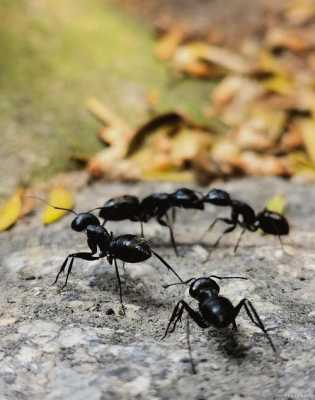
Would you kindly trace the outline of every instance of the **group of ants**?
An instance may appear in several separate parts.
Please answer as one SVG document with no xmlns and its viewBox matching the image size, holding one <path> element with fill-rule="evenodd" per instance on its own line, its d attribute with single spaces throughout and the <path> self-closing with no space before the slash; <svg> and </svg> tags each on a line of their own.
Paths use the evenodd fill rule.
<svg viewBox="0 0 315 400">
<path fill-rule="evenodd" d="M 240 311 L 244 308 L 251 322 L 262 331 L 269 342 L 273 351 L 277 353 L 276 347 L 250 299 L 244 298 L 234 307 L 230 300 L 220 294 L 220 287 L 215 280 L 230 279 L 248 279 L 244 277 L 222 277 L 214 275 L 206 277 L 192 278 L 184 281 L 178 274 L 151 246 L 144 236 L 143 224 L 155 219 L 160 225 L 168 228 L 172 245 L 176 254 L 178 254 L 173 228 L 176 216 L 176 208 L 204 210 L 206 204 L 229 208 L 231 213 L 229 218 L 216 218 L 209 227 L 207 232 L 213 228 L 216 223 L 220 221 L 227 226 L 213 245 L 213 249 L 217 247 L 224 236 L 239 227 L 241 231 L 233 252 L 236 252 L 245 231 L 254 232 L 259 229 L 266 234 L 278 236 L 281 244 L 281 236 L 289 234 L 289 223 L 283 215 L 265 208 L 260 212 L 256 213 L 248 203 L 234 199 L 227 191 L 219 189 L 212 189 L 206 194 L 186 188 L 181 188 L 172 193 L 154 193 L 142 199 L 131 195 L 124 195 L 110 199 L 101 207 L 95 208 L 87 212 L 77 213 L 76 211 L 50 205 L 56 209 L 71 211 L 75 216 L 71 224 L 71 230 L 85 233 L 90 251 L 69 254 L 64 261 L 53 284 L 56 284 L 61 274 L 67 270 L 64 288 L 67 284 L 73 265 L 74 259 L 78 258 L 88 261 L 94 261 L 105 257 L 110 265 L 114 264 L 118 285 L 123 315 L 125 311 L 123 302 L 121 281 L 117 261 L 120 260 L 124 263 L 137 263 L 145 261 L 153 255 L 159 259 L 167 269 L 173 273 L 178 281 L 164 286 L 166 288 L 176 285 L 189 285 L 189 295 L 198 302 L 198 311 L 194 310 L 186 301 L 181 300 L 177 303 L 172 313 L 163 338 L 175 331 L 177 325 L 181 320 L 184 312 L 187 312 L 187 342 L 193 374 L 197 372 L 191 354 L 191 349 L 189 337 L 189 317 L 202 329 L 212 326 L 216 328 L 225 328 L 232 324 L 233 330 L 237 329 L 235 321 Z M 141 227 L 141 235 L 127 234 L 116 236 L 105 228 L 105 224 L 109 221 L 123 221 L 128 220 L 140 223 Z M 92 213 L 99 209 L 99 217 Z"/>
</svg>

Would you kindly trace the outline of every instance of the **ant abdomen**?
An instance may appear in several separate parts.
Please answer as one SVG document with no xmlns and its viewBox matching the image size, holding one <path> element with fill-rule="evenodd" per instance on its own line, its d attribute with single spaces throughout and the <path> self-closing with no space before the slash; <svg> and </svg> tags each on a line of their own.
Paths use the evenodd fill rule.
<svg viewBox="0 0 315 400">
<path fill-rule="evenodd" d="M 278 213 L 267 210 L 263 211 L 257 215 L 257 221 L 259 221 L 259 228 L 265 233 L 275 235 L 288 235 L 290 230 L 288 222 L 286 218 L 282 215 Z"/>
<path fill-rule="evenodd" d="M 145 242 L 143 238 L 135 235 L 125 234 L 127 235 L 122 235 L 115 238 L 110 242 L 110 246 L 109 251 L 112 256 L 118 258 L 123 261 L 129 263 L 135 263 L 144 261 L 151 257 L 152 254 L 150 246 Z"/>
</svg>

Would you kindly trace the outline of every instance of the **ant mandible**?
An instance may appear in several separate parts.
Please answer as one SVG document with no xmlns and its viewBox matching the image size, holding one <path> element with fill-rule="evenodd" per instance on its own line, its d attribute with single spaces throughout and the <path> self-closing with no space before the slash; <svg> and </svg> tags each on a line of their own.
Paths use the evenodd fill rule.
<svg viewBox="0 0 315 400">
<path fill-rule="evenodd" d="M 184 300 L 180 300 L 176 305 L 172 313 L 162 340 L 169 334 L 175 331 L 177 324 L 181 319 L 185 310 L 188 315 L 187 326 L 187 340 L 193 374 L 196 370 L 191 354 L 189 335 L 189 317 L 201 328 L 205 329 L 212 326 L 218 329 L 227 327 L 232 324 L 234 329 L 237 330 L 236 319 L 242 308 L 244 308 L 251 322 L 262 331 L 268 340 L 273 351 L 277 353 L 276 348 L 257 312 L 251 301 L 246 298 L 244 298 L 234 307 L 230 300 L 220 295 L 220 286 L 211 278 L 220 279 L 248 279 L 244 277 L 221 277 L 214 275 L 208 277 L 192 278 L 184 282 L 175 283 L 164 286 L 166 288 L 174 285 L 190 283 L 189 292 L 190 297 L 198 301 L 198 305 L 199 311 L 196 311 L 187 304 Z"/>
</svg>

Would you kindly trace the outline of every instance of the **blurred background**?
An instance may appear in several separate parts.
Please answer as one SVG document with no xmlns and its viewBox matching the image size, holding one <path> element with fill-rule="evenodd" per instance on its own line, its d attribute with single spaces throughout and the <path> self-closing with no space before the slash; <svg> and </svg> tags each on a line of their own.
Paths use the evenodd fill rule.
<svg viewBox="0 0 315 400">
<path fill-rule="evenodd" d="M 277 175 L 285 178 L 313 181 L 315 172 L 315 2 L 311 0 L 285 0 L 276 2 L 267 0 L 235 0 L 231 1 L 207 0 L 2 0 L 0 4 L 0 43 L 1 49 L 0 70 L 0 200 L 9 195 L 18 187 L 50 186 L 58 176 L 74 187 L 87 184 L 93 179 L 132 181 L 140 180 L 208 184 L 215 180 L 246 176 Z"/>
</svg>

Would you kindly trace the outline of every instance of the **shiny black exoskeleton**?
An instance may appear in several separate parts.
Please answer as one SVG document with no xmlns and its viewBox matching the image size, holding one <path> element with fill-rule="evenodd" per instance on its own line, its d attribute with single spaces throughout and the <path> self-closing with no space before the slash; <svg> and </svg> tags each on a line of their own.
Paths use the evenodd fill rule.
<svg viewBox="0 0 315 400">
<path fill-rule="evenodd" d="M 82 213 L 78 213 L 74 219 L 71 224 L 71 229 L 78 232 L 82 232 L 86 230 L 89 225 L 93 225 L 95 226 L 100 225 L 100 222 L 97 217 L 93 214 L 89 212 L 86 212 Z"/>
<path fill-rule="evenodd" d="M 232 200 L 228 192 L 225 191 L 221 189 L 211 189 L 207 194 L 203 196 L 202 200 L 204 204 L 211 204 L 217 206 L 226 207 L 231 206 L 231 204 Z"/>
<path fill-rule="evenodd" d="M 154 218 L 160 225 L 168 227 L 172 244 L 176 254 L 177 254 L 177 249 L 172 227 L 167 213 L 173 205 L 172 203 L 171 196 L 167 193 L 153 193 L 140 201 L 137 197 L 129 195 L 120 196 L 109 200 L 100 209 L 99 216 L 104 219 L 103 226 L 108 221 L 120 221 L 127 220 L 136 221 L 141 224 L 141 234 L 143 237 L 143 224 Z"/>
<path fill-rule="evenodd" d="M 128 195 L 124 195 L 114 198 L 110 199 L 100 208 L 99 215 L 100 218 L 104 219 L 105 222 L 110 221 L 121 221 L 126 220 L 139 221 L 140 205 L 140 201 L 136 196 Z"/>
<path fill-rule="evenodd" d="M 212 247 L 216 248 L 219 244 L 223 236 L 235 230 L 238 225 L 242 228 L 240 235 L 234 248 L 234 252 L 236 253 L 242 237 L 246 231 L 255 232 L 260 229 L 266 234 L 278 236 L 278 237 L 282 246 L 281 236 L 288 235 L 290 230 L 288 220 L 282 215 L 265 209 L 256 215 L 252 207 L 246 203 L 241 201 L 231 199 L 231 218 L 216 218 L 208 229 L 208 231 L 212 229 L 217 222 L 221 221 L 230 226 L 222 233 Z"/>
<path fill-rule="evenodd" d="M 122 196 L 108 200 L 100 210 L 99 215 L 104 221 L 103 225 L 108 221 L 117 221 L 128 220 L 141 222 L 141 234 L 143 237 L 143 223 L 147 223 L 154 218 L 160 225 L 168 228 L 172 245 L 176 254 L 178 254 L 172 223 L 175 218 L 175 208 L 196 209 L 202 210 L 204 207 L 201 197 L 197 193 L 190 189 L 185 188 L 181 188 L 172 193 L 153 193 L 147 196 L 140 201 L 137 197 L 128 195 Z M 171 221 L 168 212 L 172 209 L 173 221 Z"/>
<path fill-rule="evenodd" d="M 230 218 L 225 218 L 219 217 L 214 220 L 207 230 L 206 233 L 212 229 L 216 224 L 216 223 L 220 221 L 230 226 L 222 232 L 224 233 L 221 234 L 213 245 L 213 249 L 217 247 L 222 239 L 225 235 L 234 231 L 238 225 L 243 229 L 234 248 L 234 252 L 236 252 L 241 240 L 245 230 L 252 231 L 256 231 L 256 216 L 255 212 L 252 207 L 248 204 L 242 201 L 231 199 L 227 206 L 231 207 L 231 214 Z"/>
<path fill-rule="evenodd" d="M 120 276 L 117 263 L 117 259 L 129 263 L 137 263 L 142 262 L 148 259 L 153 255 L 159 259 L 164 265 L 170 271 L 182 282 L 182 280 L 173 268 L 157 253 L 150 247 L 147 241 L 142 237 L 128 234 L 115 237 L 102 226 L 89 225 L 87 228 L 87 242 L 91 252 L 82 252 L 69 254 L 64 261 L 56 277 L 54 284 L 58 281 L 60 274 L 64 272 L 68 263 L 68 268 L 65 282 L 63 287 L 67 286 L 68 279 L 72 269 L 74 260 L 76 258 L 83 259 L 89 261 L 94 261 L 106 257 L 110 265 L 114 263 L 119 289 L 121 303 L 123 307 L 121 283 Z"/>
<path fill-rule="evenodd" d="M 255 227 L 262 230 L 265 234 L 269 234 L 279 236 L 288 235 L 290 230 L 289 224 L 287 220 L 283 215 L 276 212 L 270 211 L 268 209 L 264 209 L 264 210 L 258 213 L 256 217 Z"/>
<path fill-rule="evenodd" d="M 204 205 L 199 193 L 198 193 L 193 190 L 186 188 L 180 188 L 175 191 L 175 192 L 171 194 L 171 196 L 173 207 L 188 209 L 197 209 L 202 210 L 204 209 Z"/>
<path fill-rule="evenodd" d="M 251 301 L 246 298 L 244 298 L 234 307 L 230 300 L 220 295 L 220 286 L 211 278 L 222 279 L 230 279 L 234 278 L 241 279 L 247 279 L 239 277 L 225 277 L 211 276 L 209 277 L 193 278 L 181 284 L 186 284 L 190 283 L 189 294 L 192 298 L 198 301 L 198 305 L 199 311 L 194 310 L 189 304 L 182 300 L 177 303 L 172 313 L 163 338 L 175 331 L 177 324 L 181 320 L 184 310 L 192 320 L 200 327 L 204 329 L 212 326 L 219 329 L 233 325 L 233 329 L 237 329 L 235 320 L 243 307 L 249 318 L 254 325 L 263 331 L 271 346 L 275 353 L 276 349 L 265 327 Z M 191 358 L 193 372 L 195 372 L 194 364 Z M 165 286 L 168 287 L 175 284 Z"/>
</svg>

